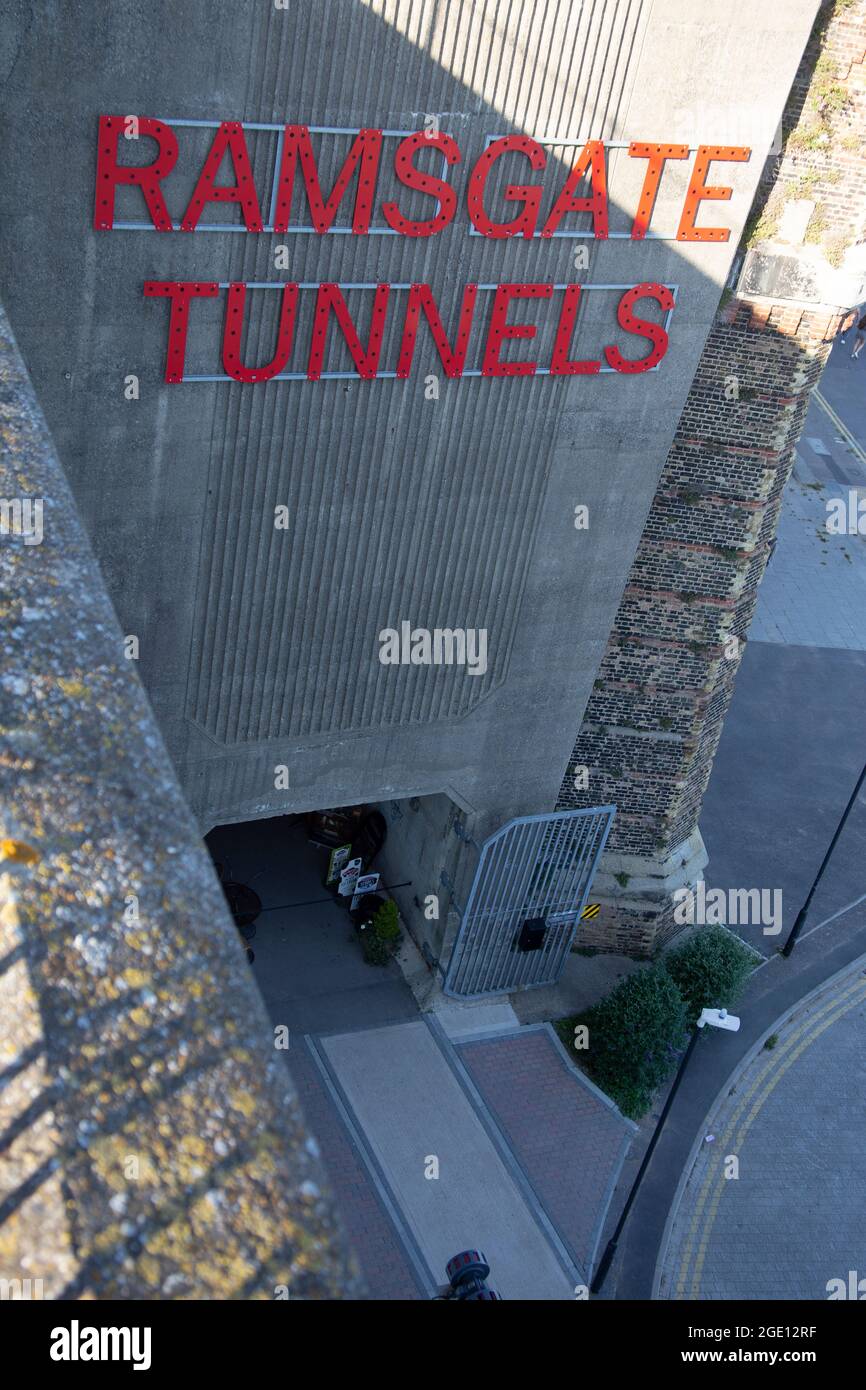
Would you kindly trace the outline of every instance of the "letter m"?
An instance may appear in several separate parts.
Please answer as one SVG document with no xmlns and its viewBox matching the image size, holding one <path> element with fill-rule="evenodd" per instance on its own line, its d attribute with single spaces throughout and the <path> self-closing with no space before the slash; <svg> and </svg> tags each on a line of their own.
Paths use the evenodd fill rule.
<svg viewBox="0 0 866 1390">
<path fill-rule="evenodd" d="M 453 630 L 449 629 L 441 629 L 441 640 L 444 663 L 449 665 L 453 664 L 464 665 L 466 661 L 466 635 L 464 630 L 460 629 Z"/>
<path fill-rule="evenodd" d="M 734 889 L 729 891 L 729 898 L 731 925 L 759 924 L 761 918 L 761 900 L 760 889 Z"/>
<path fill-rule="evenodd" d="M 314 227 L 317 233 L 326 233 L 331 227 L 352 175 L 360 165 L 351 231 L 356 234 L 366 234 L 369 229 L 382 143 L 381 129 L 362 129 L 356 137 L 326 203 L 323 195 L 308 127 L 288 124 L 285 129 L 277 185 L 277 203 L 274 215 L 274 233 L 283 233 L 288 230 L 296 165 L 299 158 Z"/>
</svg>

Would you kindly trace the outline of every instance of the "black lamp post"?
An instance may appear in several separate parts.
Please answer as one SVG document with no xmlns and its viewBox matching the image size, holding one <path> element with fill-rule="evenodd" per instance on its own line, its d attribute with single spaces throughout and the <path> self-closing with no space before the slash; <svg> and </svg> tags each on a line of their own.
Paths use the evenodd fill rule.
<svg viewBox="0 0 866 1390">
<path fill-rule="evenodd" d="M 783 957 L 789 957 L 799 936 L 815 893 L 835 847 L 866 778 L 866 765 L 862 770 L 808 893 L 785 943 L 780 952 Z"/>
</svg>

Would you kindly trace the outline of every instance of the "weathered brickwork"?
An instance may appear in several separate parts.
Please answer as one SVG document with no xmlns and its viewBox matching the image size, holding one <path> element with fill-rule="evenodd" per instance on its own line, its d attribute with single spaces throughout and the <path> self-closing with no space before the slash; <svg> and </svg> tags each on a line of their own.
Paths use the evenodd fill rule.
<svg viewBox="0 0 866 1390">
<path fill-rule="evenodd" d="M 847 304 L 796 302 L 735 294 L 722 303 L 706 344 L 644 530 L 559 798 L 560 809 L 615 802 L 618 810 L 593 897 L 603 904 L 599 917 L 583 924 L 580 945 L 650 955 L 674 935 L 672 884 L 689 881 L 689 863 L 700 865 L 695 847 L 699 814 L 763 574 L 772 549 L 781 503 L 812 391 L 818 382 Z M 765 231 L 790 197 L 814 198 L 821 217 L 811 219 L 805 241 L 821 245 L 828 262 L 864 235 L 866 209 L 866 2 L 824 6 L 801 65 L 783 121 L 786 149 L 769 167 L 747 238 L 764 217 Z M 575 776 L 583 766 L 590 771 L 587 790 L 575 790 Z"/>
<path fill-rule="evenodd" d="M 784 147 L 780 158 L 770 163 L 766 173 L 765 192 L 773 186 L 775 205 L 768 208 L 770 228 L 788 197 L 807 198 L 816 202 L 807 238 L 825 246 L 831 260 L 863 235 L 863 209 L 866 202 L 866 166 L 862 150 L 866 119 L 866 28 L 863 1 L 830 0 L 823 5 L 796 77 L 783 120 Z"/>
</svg>

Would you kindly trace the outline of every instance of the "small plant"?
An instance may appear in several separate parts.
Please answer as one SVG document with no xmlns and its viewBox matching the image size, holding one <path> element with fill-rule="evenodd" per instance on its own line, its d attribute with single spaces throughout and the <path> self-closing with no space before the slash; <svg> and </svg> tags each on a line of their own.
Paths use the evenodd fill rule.
<svg viewBox="0 0 866 1390">
<path fill-rule="evenodd" d="M 371 920 L 360 926 L 360 937 L 365 961 L 369 964 L 385 966 L 397 951 L 402 936 L 396 902 L 389 899 L 380 906 Z"/>
<path fill-rule="evenodd" d="M 764 1044 L 764 1050 L 771 1050 L 775 1048 L 778 1042 L 778 1035 L 774 1033 L 767 1038 Z"/>
</svg>

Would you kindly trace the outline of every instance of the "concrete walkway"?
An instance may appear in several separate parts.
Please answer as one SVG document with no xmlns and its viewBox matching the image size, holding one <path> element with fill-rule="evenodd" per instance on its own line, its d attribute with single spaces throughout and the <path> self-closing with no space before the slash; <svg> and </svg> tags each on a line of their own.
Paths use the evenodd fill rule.
<svg viewBox="0 0 866 1390">
<path fill-rule="evenodd" d="M 452 1043 L 433 1019 L 305 1040 L 319 1074 L 318 1089 L 307 1075 L 301 1096 L 373 1297 L 426 1298 L 445 1280 L 446 1261 L 465 1247 L 482 1249 L 492 1265 L 490 1283 L 506 1300 L 567 1301 L 587 1282 L 607 1204 L 634 1128 L 571 1066 L 549 1028 L 533 1028 Z M 289 1064 L 299 1078 L 298 1058 Z"/>
<path fill-rule="evenodd" d="M 769 1051 L 759 1042 L 707 1118 L 706 1133 L 715 1136 L 710 1144 L 701 1135 L 675 1201 L 657 1276 L 656 1297 L 674 1299 L 826 1299 L 835 1279 L 846 1289 L 853 1269 L 856 1283 L 866 1272 L 866 1153 L 862 1140 L 862 1080 L 866 1066 L 866 960 L 862 959 L 770 1030 L 778 1039 Z"/>
<path fill-rule="evenodd" d="M 426 1022 L 422 1021 L 321 1039 L 321 1047 L 395 1197 L 407 1227 L 435 1282 L 444 1282 L 446 1261 L 464 1248 L 479 1248 L 486 1253 L 492 1268 L 490 1283 L 507 1299 L 572 1300 L 577 1276 L 564 1266 L 500 1156 Z"/>
</svg>

